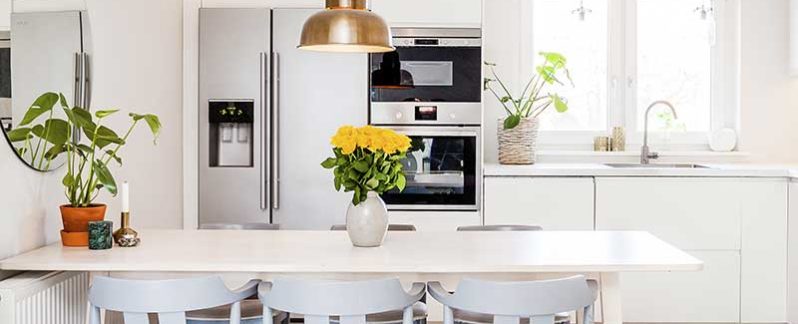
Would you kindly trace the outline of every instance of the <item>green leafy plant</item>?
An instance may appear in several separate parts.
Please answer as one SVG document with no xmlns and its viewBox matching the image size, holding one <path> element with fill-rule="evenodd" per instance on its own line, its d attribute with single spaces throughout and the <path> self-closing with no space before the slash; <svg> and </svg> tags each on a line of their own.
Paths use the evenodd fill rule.
<svg viewBox="0 0 798 324">
<path fill-rule="evenodd" d="M 26 141 L 27 150 L 35 151 L 40 163 L 48 164 L 62 154 L 66 154 L 66 174 L 62 180 L 66 196 L 72 207 L 89 207 L 99 193 L 103 189 L 115 196 L 117 192 L 116 182 L 108 166 L 112 160 L 121 166 L 122 162 L 119 152 L 137 125 L 143 121 L 147 124 L 156 142 L 162 126 L 157 115 L 129 113 L 132 123 L 121 138 L 116 132 L 102 124 L 107 118 L 120 110 L 99 110 L 93 114 L 83 108 L 77 107 L 70 108 L 63 94 L 48 92 L 38 98 L 26 113 L 19 127 L 8 133 L 12 141 Z M 66 120 L 53 118 L 53 110 L 56 104 L 59 104 L 67 116 Z M 25 127 L 32 124 L 36 119 L 46 114 L 48 118 L 41 124 Z M 36 146 L 27 144 L 38 137 Z M 78 140 L 85 139 L 85 143 Z"/>
<path fill-rule="evenodd" d="M 358 128 L 343 125 L 332 139 L 334 157 L 328 158 L 320 164 L 323 168 L 333 170 L 334 178 L 334 186 L 337 191 L 354 192 L 352 203 L 357 205 L 367 199 L 367 193 L 371 191 L 381 194 L 395 188 L 400 191 L 404 190 L 407 181 L 403 169 L 402 160 L 406 158 L 406 154 L 411 145 L 410 137 L 385 129 L 369 126 Z"/>
<path fill-rule="evenodd" d="M 484 79 L 484 90 L 491 92 L 502 105 L 507 114 L 503 124 L 505 130 L 515 128 L 524 118 L 536 118 L 549 107 L 553 105 L 558 112 L 562 113 L 568 111 L 567 100 L 555 92 L 543 92 L 545 87 L 557 84 L 564 85 L 563 78 L 573 85 L 569 71 L 566 66 L 567 60 L 562 54 L 551 52 L 541 52 L 540 55 L 543 59 L 543 63 L 536 67 L 536 71 L 527 83 L 520 96 L 516 97 L 512 94 L 506 85 L 499 77 L 495 70 L 496 64 L 484 62 L 488 66 L 493 77 Z M 503 96 L 494 88 L 496 83 Z"/>
<path fill-rule="evenodd" d="M 65 121 L 58 119 L 53 119 L 54 113 L 53 108 L 60 98 L 57 96 L 43 95 L 36 99 L 26 112 L 21 121 L 17 127 L 7 132 L 8 139 L 13 143 L 17 144 L 16 150 L 18 155 L 32 166 L 39 170 L 49 170 L 54 157 L 52 154 L 53 147 L 63 145 L 66 141 L 68 137 L 69 127 Z M 46 116 L 43 122 L 36 123 L 40 116 Z"/>
</svg>

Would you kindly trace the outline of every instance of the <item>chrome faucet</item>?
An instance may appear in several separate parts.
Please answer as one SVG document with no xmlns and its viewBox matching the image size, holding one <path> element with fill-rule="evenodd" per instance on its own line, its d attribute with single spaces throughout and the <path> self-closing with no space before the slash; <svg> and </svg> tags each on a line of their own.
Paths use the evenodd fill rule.
<svg viewBox="0 0 798 324">
<path fill-rule="evenodd" d="M 644 133 L 643 144 L 641 148 L 640 164 L 649 164 L 651 159 L 655 159 L 659 158 L 658 153 L 654 152 L 650 152 L 648 144 L 648 130 L 649 114 L 652 108 L 656 106 L 661 104 L 666 106 L 670 109 L 672 113 L 674 118 L 678 119 L 676 111 L 674 107 L 670 102 L 666 101 L 655 101 L 647 108 L 645 113 L 644 128 Z"/>
</svg>

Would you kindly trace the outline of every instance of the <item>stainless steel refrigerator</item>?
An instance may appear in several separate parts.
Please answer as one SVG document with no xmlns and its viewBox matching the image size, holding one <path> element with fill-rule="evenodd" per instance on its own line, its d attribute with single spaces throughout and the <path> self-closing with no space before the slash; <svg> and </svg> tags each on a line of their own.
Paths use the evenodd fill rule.
<svg viewBox="0 0 798 324">
<path fill-rule="evenodd" d="M 307 52 L 296 49 L 304 22 L 316 9 L 214 9 L 200 10 L 200 89 L 199 227 L 220 228 L 219 224 L 237 227 L 275 223 L 286 229 L 327 229 L 330 225 L 343 222 L 349 196 L 334 191 L 331 172 L 320 167 L 320 163 L 331 153 L 329 139 L 340 125 L 364 125 L 367 121 L 367 89 L 368 67 L 366 54 L 339 54 Z"/>
</svg>

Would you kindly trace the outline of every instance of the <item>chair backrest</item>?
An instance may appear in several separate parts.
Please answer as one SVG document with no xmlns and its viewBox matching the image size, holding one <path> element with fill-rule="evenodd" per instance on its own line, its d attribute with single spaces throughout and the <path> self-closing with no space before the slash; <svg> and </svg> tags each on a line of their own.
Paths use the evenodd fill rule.
<svg viewBox="0 0 798 324">
<path fill-rule="evenodd" d="M 412 305 L 422 299 L 425 294 L 425 285 L 421 283 L 414 284 L 410 292 L 406 292 L 397 278 L 362 281 L 333 281 L 311 280 L 291 278 L 276 278 L 273 283 L 263 282 L 259 291 L 259 297 L 264 306 L 264 323 L 269 324 L 271 316 L 266 316 L 276 310 L 304 315 L 305 324 L 329 324 L 330 316 L 340 316 L 340 324 L 365 324 L 366 315 L 389 311 L 404 310 L 403 323 L 408 324 L 413 322 Z"/>
<path fill-rule="evenodd" d="M 89 301 L 91 305 L 90 324 L 100 324 L 100 309 L 122 312 L 126 324 L 149 324 L 148 313 L 157 313 L 160 324 L 186 324 L 185 312 L 233 304 L 231 314 L 231 324 L 238 324 L 240 320 L 240 301 L 255 294 L 257 290 L 257 281 L 250 282 L 247 287 L 234 292 L 228 289 L 219 276 L 166 280 L 130 280 L 96 276 L 92 278 L 92 283 L 89 293 Z"/>
<path fill-rule="evenodd" d="M 256 223 L 238 224 L 216 223 L 212 223 L 208 224 L 202 224 L 199 229 L 210 230 L 280 230 L 280 224 Z"/>
<path fill-rule="evenodd" d="M 450 293 L 437 282 L 429 283 L 428 292 L 445 306 L 444 324 L 452 324 L 452 308 L 473 312 L 494 315 L 494 323 L 509 324 L 518 324 L 521 318 L 529 318 L 534 324 L 553 324 L 556 313 L 574 311 L 585 311 L 585 324 L 592 323 L 592 309 L 596 296 L 584 276 L 575 276 L 569 278 L 550 280 L 515 282 L 493 282 L 466 278 L 461 281 L 455 293 Z"/>
<path fill-rule="evenodd" d="M 415 226 L 411 224 L 389 224 L 388 227 L 388 231 L 415 231 L 417 230 Z M 339 224 L 331 226 L 330 230 L 333 231 L 345 231 L 346 229 L 346 225 L 344 224 Z"/>
<path fill-rule="evenodd" d="M 457 228 L 457 231 L 540 231 L 544 229 L 540 226 L 532 225 L 480 225 L 476 226 L 461 226 Z"/>
</svg>

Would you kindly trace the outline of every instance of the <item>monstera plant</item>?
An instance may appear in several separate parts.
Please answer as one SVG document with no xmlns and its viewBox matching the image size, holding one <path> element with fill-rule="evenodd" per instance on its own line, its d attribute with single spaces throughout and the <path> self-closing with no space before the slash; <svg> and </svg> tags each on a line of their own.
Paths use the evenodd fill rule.
<svg viewBox="0 0 798 324">
<path fill-rule="evenodd" d="M 524 87 L 520 94 L 514 95 L 508 86 L 500 78 L 495 70 L 496 64 L 485 62 L 492 76 L 484 79 L 484 90 L 489 92 L 497 99 L 507 116 L 498 120 L 499 162 L 503 164 L 534 164 L 536 160 L 536 148 L 539 123 L 539 116 L 551 106 L 559 113 L 565 113 L 569 108 L 566 99 L 555 91 L 547 90 L 557 86 L 573 85 L 565 56 L 555 52 L 541 52 L 542 63 L 536 67 L 534 72 Z"/>
<path fill-rule="evenodd" d="M 121 135 L 104 124 L 109 117 L 115 114 L 120 110 L 98 110 L 93 113 L 79 107 L 70 108 L 63 94 L 48 92 L 38 97 L 26 113 L 18 127 L 8 133 L 12 141 L 25 141 L 24 152 L 35 157 L 34 162 L 46 165 L 60 156 L 66 155 L 66 173 L 61 181 L 69 204 L 60 206 L 64 228 L 62 238 L 65 245 L 77 245 L 82 246 L 87 244 L 87 230 L 89 221 L 104 219 L 106 204 L 93 204 L 100 191 L 104 190 L 115 196 L 117 192 L 117 185 L 109 166 L 113 164 L 122 165 L 121 150 L 137 125 L 144 123 L 148 125 L 155 142 L 160 132 L 161 124 L 157 115 L 130 113 L 130 127 Z M 66 119 L 53 118 L 53 112 L 57 105 L 65 112 Z M 41 123 L 36 122 L 43 118 Z"/>
</svg>

